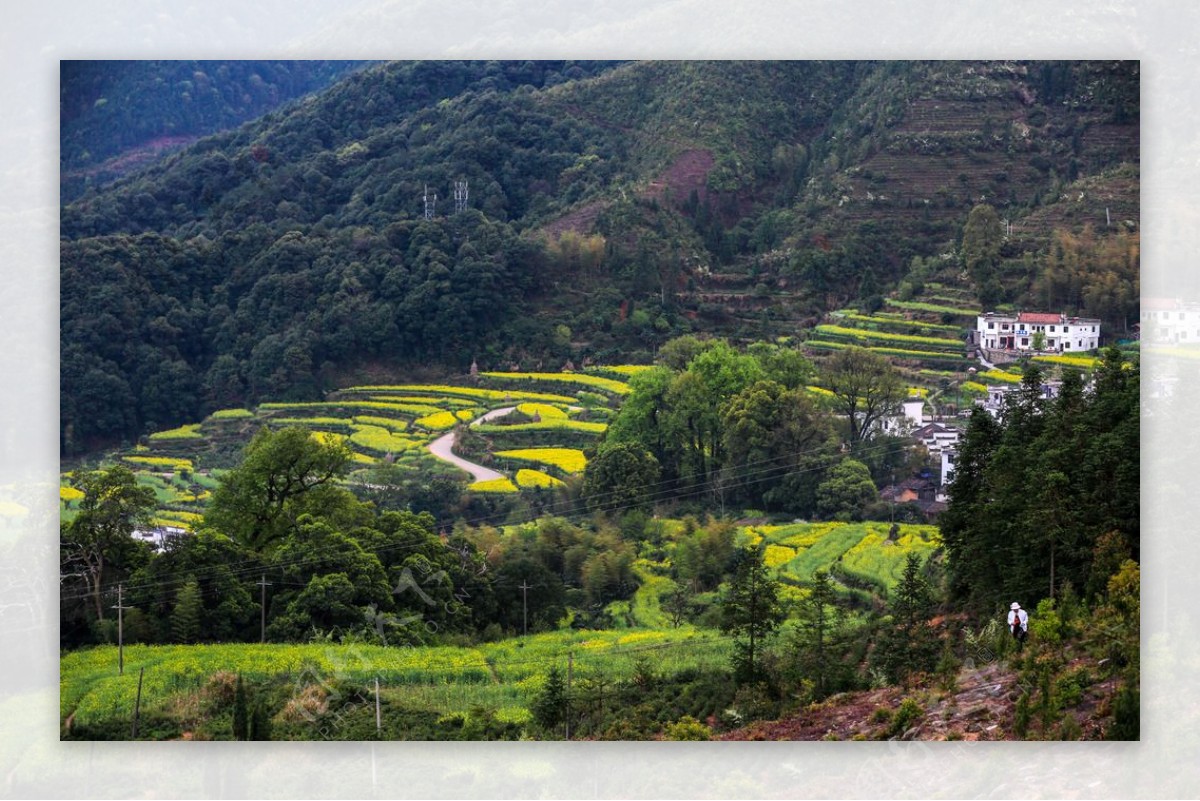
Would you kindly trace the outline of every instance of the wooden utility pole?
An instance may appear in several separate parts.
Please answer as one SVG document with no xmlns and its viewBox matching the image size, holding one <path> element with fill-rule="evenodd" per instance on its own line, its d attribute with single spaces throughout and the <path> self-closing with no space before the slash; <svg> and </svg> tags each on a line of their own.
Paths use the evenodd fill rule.
<svg viewBox="0 0 1200 801">
<path fill-rule="evenodd" d="M 265 573 L 261 574 L 260 582 L 256 583 L 260 586 L 260 611 L 261 615 L 260 638 L 260 643 L 265 643 L 265 619 L 266 615 L 265 598 L 265 590 L 267 586 L 271 586 L 271 583 L 265 581 Z"/>
<path fill-rule="evenodd" d="M 569 740 L 571 735 L 570 732 L 570 697 L 573 674 L 573 652 L 569 651 L 568 656 L 567 681 L 567 692 L 568 708 L 566 716 L 566 722 L 565 739 Z"/>
<path fill-rule="evenodd" d="M 140 703 L 142 692 L 144 673 L 144 666 L 140 668 L 137 692 L 131 732 L 131 738 L 136 740 L 138 733 L 138 729 L 140 713 Z"/>
<path fill-rule="evenodd" d="M 377 676 L 374 681 L 375 687 L 375 711 L 377 735 L 381 733 L 381 712 L 380 699 L 379 680 Z"/>
<path fill-rule="evenodd" d="M 524 578 L 522 584 L 518 586 L 523 590 L 523 636 L 527 636 L 527 592 L 531 587 Z"/>
<path fill-rule="evenodd" d="M 118 611 L 118 651 L 119 675 L 123 675 L 123 610 L 126 608 L 133 608 L 123 605 L 123 584 L 118 584 L 118 604 L 113 607 Z"/>
</svg>

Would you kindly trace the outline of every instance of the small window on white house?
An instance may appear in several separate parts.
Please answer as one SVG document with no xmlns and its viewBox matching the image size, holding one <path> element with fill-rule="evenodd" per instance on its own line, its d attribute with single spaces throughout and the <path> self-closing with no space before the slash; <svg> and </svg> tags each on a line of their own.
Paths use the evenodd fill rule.
<svg viewBox="0 0 1200 801">
<path fill-rule="evenodd" d="M 990 322 L 986 325 L 989 330 L 993 330 L 994 328 L 994 323 Z"/>
<path fill-rule="evenodd" d="M 1005 323 L 1006 324 L 1002 324 L 1002 330 L 1009 330 L 1009 324 Z"/>
<path fill-rule="evenodd" d="M 1051 325 L 1049 330 L 1053 333 L 1054 332 L 1056 331 L 1056 327 L 1053 325 Z"/>
<path fill-rule="evenodd" d="M 1069 341 L 1065 342 L 1064 343 L 1064 347 L 1065 349 L 1069 349 L 1071 347 Z"/>
<path fill-rule="evenodd" d="M 1024 346 L 1028 346 L 1029 344 L 1029 339 L 1027 338 L 1022 338 L 1020 343 Z"/>
</svg>

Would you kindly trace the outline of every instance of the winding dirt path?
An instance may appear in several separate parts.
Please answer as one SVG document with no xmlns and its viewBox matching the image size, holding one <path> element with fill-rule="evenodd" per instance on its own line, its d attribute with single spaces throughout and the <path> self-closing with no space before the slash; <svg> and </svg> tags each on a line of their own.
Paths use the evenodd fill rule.
<svg viewBox="0 0 1200 801">
<path fill-rule="evenodd" d="M 463 459 L 451 452 L 456 440 L 456 434 L 452 431 L 435 440 L 428 445 L 428 449 L 434 456 L 455 466 L 471 474 L 475 482 L 494 480 L 507 477 L 502 473 Z M 516 407 L 503 407 L 488 412 L 481 416 L 469 425 L 473 426 L 506 415 L 514 411 Z"/>
</svg>

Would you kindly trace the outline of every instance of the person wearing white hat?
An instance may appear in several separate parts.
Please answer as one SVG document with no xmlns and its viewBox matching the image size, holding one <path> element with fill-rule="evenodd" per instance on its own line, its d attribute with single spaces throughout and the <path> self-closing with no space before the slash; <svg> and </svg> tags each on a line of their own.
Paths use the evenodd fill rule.
<svg viewBox="0 0 1200 801">
<path fill-rule="evenodd" d="M 1014 601 L 1011 605 L 1008 617 L 1008 625 L 1015 640 L 1017 641 L 1018 651 L 1022 650 L 1024 642 L 1027 636 L 1028 628 L 1028 615 L 1026 611 L 1020 607 L 1019 603 Z"/>
</svg>

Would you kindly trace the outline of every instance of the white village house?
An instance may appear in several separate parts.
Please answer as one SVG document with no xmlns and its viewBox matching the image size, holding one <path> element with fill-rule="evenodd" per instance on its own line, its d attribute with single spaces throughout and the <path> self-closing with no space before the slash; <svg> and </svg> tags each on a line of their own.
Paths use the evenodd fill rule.
<svg viewBox="0 0 1200 801">
<path fill-rule="evenodd" d="M 1148 342 L 1163 344 L 1179 344 L 1200 343 L 1200 304 L 1178 299 L 1142 298 L 1140 305 L 1140 323 L 1141 339 Z"/>
<path fill-rule="evenodd" d="M 1041 334 L 1044 341 L 1041 352 L 1084 352 L 1098 348 L 1101 323 L 1099 319 L 1071 317 L 1057 313 L 1023 312 L 1012 314 L 989 312 L 978 317 L 975 337 L 980 347 L 987 351 L 1020 352 L 1033 352 L 1035 335 Z"/>
</svg>

